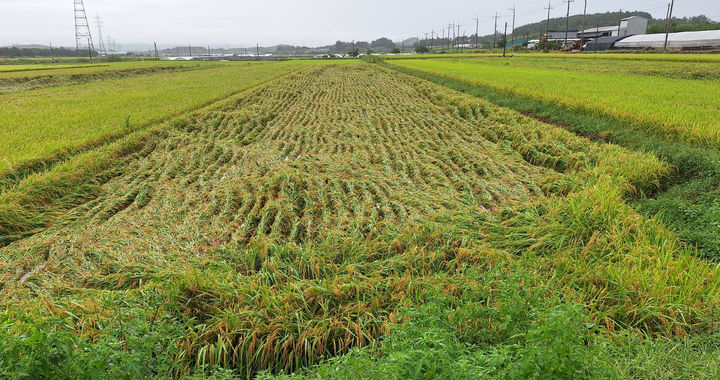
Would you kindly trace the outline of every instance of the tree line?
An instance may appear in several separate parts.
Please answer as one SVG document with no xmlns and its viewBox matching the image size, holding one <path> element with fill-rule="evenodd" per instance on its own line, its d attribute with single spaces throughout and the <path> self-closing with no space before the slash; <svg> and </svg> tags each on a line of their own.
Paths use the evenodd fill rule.
<svg viewBox="0 0 720 380">
<path fill-rule="evenodd" d="M 31 48 L 9 47 L 0 47 L 0 57 L 7 57 L 11 58 L 18 57 L 86 57 L 90 54 L 87 50 L 78 51 L 68 48 L 55 48 L 51 49 L 47 48 Z M 93 51 L 91 55 L 98 56 L 97 52 Z"/>
</svg>

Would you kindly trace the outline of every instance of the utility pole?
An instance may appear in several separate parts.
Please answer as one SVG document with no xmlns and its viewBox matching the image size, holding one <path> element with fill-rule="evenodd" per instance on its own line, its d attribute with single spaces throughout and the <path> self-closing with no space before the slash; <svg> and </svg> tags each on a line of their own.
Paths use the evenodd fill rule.
<svg viewBox="0 0 720 380">
<path fill-rule="evenodd" d="M 568 4 L 567 7 L 566 23 L 565 40 L 563 50 L 567 49 L 568 34 L 569 26 L 569 22 L 570 4 L 575 1 L 573 0 L 562 0 Z"/>
<path fill-rule="evenodd" d="M 447 31 L 446 29 L 447 33 L 446 37 L 447 39 L 447 51 L 450 52 L 451 50 L 451 29 L 451 24 L 448 24 Z"/>
<path fill-rule="evenodd" d="M 451 47 L 454 52 L 456 49 L 456 28 L 454 23 L 451 24 L 452 32 Z"/>
<path fill-rule="evenodd" d="M 190 57 L 192 57 L 192 53 L 191 46 L 189 43 L 188 48 L 188 53 Z"/>
<path fill-rule="evenodd" d="M 516 7 L 514 3 L 513 8 L 512 8 L 508 10 L 512 10 L 513 14 L 511 36 L 511 45 L 513 52 L 515 47 L 514 44 L 514 31 L 515 23 Z"/>
<path fill-rule="evenodd" d="M 584 9 L 582 22 L 581 47 L 581 49 L 584 43 L 584 42 L 585 22 L 587 10 L 587 0 L 585 0 L 584 3 Z"/>
<path fill-rule="evenodd" d="M 507 22 L 505 22 L 504 42 L 503 47 L 503 57 L 507 56 L 506 55 L 507 39 Z"/>
<path fill-rule="evenodd" d="M 495 21 L 494 32 L 493 47 L 493 51 L 497 46 L 497 24 L 498 16 L 496 11 L 496 15 L 494 17 Z"/>
<path fill-rule="evenodd" d="M 460 41 L 461 43 L 460 39 L 460 27 L 463 25 L 458 24 L 459 25 L 456 25 L 457 29 L 457 33 L 456 35 L 459 43 Z"/>
<path fill-rule="evenodd" d="M 526 53 L 530 52 L 529 51 L 529 31 L 526 31 Z"/>
<path fill-rule="evenodd" d="M 473 20 L 476 21 L 476 25 L 475 40 L 475 49 L 479 48 L 478 47 L 478 42 L 479 24 L 479 16 L 475 16 L 477 17 Z"/>
<path fill-rule="evenodd" d="M 599 51 L 598 50 L 598 46 L 599 32 L 599 24 L 596 24 L 596 29 L 595 46 L 595 52 Z"/>
<path fill-rule="evenodd" d="M 664 47 L 663 50 L 666 51 L 667 49 L 668 40 L 670 28 L 671 19 L 674 6 L 674 0 L 672 0 L 670 6 L 668 13 L 668 16 L 666 22 Z"/>
<path fill-rule="evenodd" d="M 259 56 L 259 43 L 256 43 L 256 56 L 259 61 L 260 54 Z"/>
<path fill-rule="evenodd" d="M 546 30 L 545 39 L 545 44 L 544 49 L 546 53 L 549 51 L 549 32 L 550 14 L 550 10 L 553 9 L 549 0 L 548 7 L 544 9 L 548 10 L 547 17 Z"/>
<path fill-rule="evenodd" d="M 154 42 L 154 47 L 156 59 L 159 61 L 160 59 L 158 50 L 156 42 Z"/>
</svg>

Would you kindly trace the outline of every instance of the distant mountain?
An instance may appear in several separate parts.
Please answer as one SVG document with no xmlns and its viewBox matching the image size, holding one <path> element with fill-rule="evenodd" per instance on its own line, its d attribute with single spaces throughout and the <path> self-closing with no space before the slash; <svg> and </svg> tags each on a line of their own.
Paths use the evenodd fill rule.
<svg viewBox="0 0 720 380">
<path fill-rule="evenodd" d="M 5 46 L 8 48 L 30 49 L 48 49 L 51 47 L 47 45 L 37 44 L 21 45 L 15 44 L 10 46 Z"/>
<path fill-rule="evenodd" d="M 405 46 L 413 46 L 418 42 L 418 38 L 409 38 L 402 41 L 402 45 Z"/>
<path fill-rule="evenodd" d="M 84 50 L 80 52 L 76 51 L 75 48 L 55 47 L 51 50 L 48 46 L 42 46 L 38 48 L 30 47 L 23 47 L 26 46 L 37 46 L 35 45 L 15 45 L 17 46 L 5 47 L 0 47 L 0 57 L 75 57 L 79 56 L 86 57 L 88 53 Z M 93 55 L 98 55 L 94 51 Z"/>
</svg>

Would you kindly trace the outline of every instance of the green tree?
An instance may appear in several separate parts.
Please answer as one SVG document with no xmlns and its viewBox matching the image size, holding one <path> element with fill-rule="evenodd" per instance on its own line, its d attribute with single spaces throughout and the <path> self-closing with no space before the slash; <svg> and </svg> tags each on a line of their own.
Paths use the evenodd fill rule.
<svg viewBox="0 0 720 380">
<path fill-rule="evenodd" d="M 396 44 L 388 38 L 383 37 L 373 41 L 372 41 L 370 45 L 372 49 L 379 50 L 391 50 L 395 48 Z"/>
</svg>

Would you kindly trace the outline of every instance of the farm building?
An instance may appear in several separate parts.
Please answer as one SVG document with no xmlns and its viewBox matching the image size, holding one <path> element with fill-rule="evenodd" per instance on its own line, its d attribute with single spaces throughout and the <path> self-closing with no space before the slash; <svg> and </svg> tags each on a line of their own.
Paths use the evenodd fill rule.
<svg viewBox="0 0 720 380">
<path fill-rule="evenodd" d="M 598 26 L 594 28 L 585 29 L 579 33 L 579 36 L 587 39 L 590 38 L 604 37 L 619 36 L 626 36 L 638 34 L 645 34 L 647 30 L 648 19 L 640 16 L 632 16 L 627 18 L 622 19 L 619 24 L 611 26 Z"/>
<path fill-rule="evenodd" d="M 668 34 L 667 48 L 673 50 L 707 50 L 720 49 L 720 30 L 712 30 L 708 31 L 682 32 Z M 630 36 L 614 43 L 614 49 L 663 49 L 665 41 L 665 34 L 643 34 Z"/>
<path fill-rule="evenodd" d="M 604 37 L 599 37 L 591 40 L 584 45 L 584 51 L 606 51 L 612 49 L 617 41 L 618 41 L 623 39 L 627 37 L 617 36 L 602 36 Z"/>
<path fill-rule="evenodd" d="M 533 39 L 528 41 L 528 47 L 532 49 L 542 44 L 546 41 L 549 43 L 558 42 L 563 45 L 567 37 L 568 44 L 572 44 L 578 37 L 578 32 L 574 31 L 568 31 L 566 36 L 566 31 L 550 31 L 545 33 L 538 39 Z"/>
<path fill-rule="evenodd" d="M 548 39 L 550 41 L 557 41 L 564 40 L 566 35 L 566 31 L 548 31 L 543 37 Z M 570 39 L 574 39 L 578 38 L 578 33 L 575 31 L 568 31 L 567 34 L 567 38 Z"/>
</svg>

